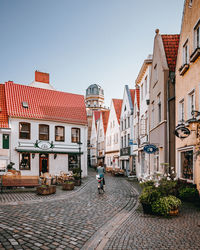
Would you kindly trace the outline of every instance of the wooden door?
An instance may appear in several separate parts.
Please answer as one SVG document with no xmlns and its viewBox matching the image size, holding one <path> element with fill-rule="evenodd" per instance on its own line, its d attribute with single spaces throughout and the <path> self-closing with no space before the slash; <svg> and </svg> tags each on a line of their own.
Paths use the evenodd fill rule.
<svg viewBox="0 0 200 250">
<path fill-rule="evenodd" d="M 39 159 L 39 169 L 40 173 L 38 174 L 49 172 L 49 167 L 48 154 L 40 154 Z"/>
</svg>

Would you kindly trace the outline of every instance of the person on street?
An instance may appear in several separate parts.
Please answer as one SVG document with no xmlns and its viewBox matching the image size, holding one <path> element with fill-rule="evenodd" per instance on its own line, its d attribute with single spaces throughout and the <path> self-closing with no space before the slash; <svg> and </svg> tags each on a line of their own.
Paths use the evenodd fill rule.
<svg viewBox="0 0 200 250">
<path fill-rule="evenodd" d="M 105 181 L 104 176 L 105 170 L 103 166 L 103 164 L 104 163 L 100 162 L 98 168 L 97 167 L 98 176 L 99 174 L 100 178 L 103 178 L 103 184 L 105 188 Z"/>
</svg>

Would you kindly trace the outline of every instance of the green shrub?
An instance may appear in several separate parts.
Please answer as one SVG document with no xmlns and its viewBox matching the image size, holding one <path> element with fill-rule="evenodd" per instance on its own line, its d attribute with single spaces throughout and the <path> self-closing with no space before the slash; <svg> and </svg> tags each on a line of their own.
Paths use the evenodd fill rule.
<svg viewBox="0 0 200 250">
<path fill-rule="evenodd" d="M 140 183 L 141 188 L 145 188 L 149 186 L 154 186 L 155 184 L 156 183 L 152 180 L 148 181 L 147 181 Z"/>
<path fill-rule="evenodd" d="M 184 187 L 180 189 L 179 192 L 179 198 L 184 201 L 194 202 L 198 200 L 199 198 L 199 193 L 197 189 L 192 187 Z"/>
<path fill-rule="evenodd" d="M 162 195 L 162 196 L 166 196 L 171 195 L 177 196 L 178 192 L 177 185 L 177 181 L 163 179 L 159 182 L 159 186 L 158 188 Z"/>
<path fill-rule="evenodd" d="M 148 186 L 143 189 L 141 194 L 139 198 L 140 202 L 144 204 L 150 204 L 150 205 L 154 202 L 161 197 L 161 194 L 157 188 L 153 186 Z"/>
<path fill-rule="evenodd" d="M 152 212 L 160 215 L 165 216 L 169 215 L 170 211 L 174 209 L 177 209 L 181 204 L 181 203 L 180 199 L 179 199 L 174 196 L 170 195 L 170 196 L 160 198 L 152 204 Z"/>
</svg>

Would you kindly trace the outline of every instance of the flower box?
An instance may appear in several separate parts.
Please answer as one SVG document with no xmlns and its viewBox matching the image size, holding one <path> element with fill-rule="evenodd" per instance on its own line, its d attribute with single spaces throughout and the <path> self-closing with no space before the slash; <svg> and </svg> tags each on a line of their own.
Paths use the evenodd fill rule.
<svg viewBox="0 0 200 250">
<path fill-rule="evenodd" d="M 62 184 L 62 189 L 65 190 L 73 190 L 74 188 L 74 182 L 70 181 L 71 182 L 66 182 Z"/>
</svg>

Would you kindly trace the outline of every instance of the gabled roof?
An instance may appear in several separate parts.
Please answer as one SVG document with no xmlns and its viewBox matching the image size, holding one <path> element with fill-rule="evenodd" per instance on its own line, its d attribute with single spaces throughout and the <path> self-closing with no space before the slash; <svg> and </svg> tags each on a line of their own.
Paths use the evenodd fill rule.
<svg viewBox="0 0 200 250">
<path fill-rule="evenodd" d="M 138 88 L 136 88 L 135 92 L 136 90 L 135 94 L 136 92 L 136 98 L 137 102 L 138 110 L 140 109 L 140 89 Z"/>
<path fill-rule="evenodd" d="M 120 123 L 120 118 L 122 106 L 123 100 L 121 99 L 112 99 L 116 114 L 119 125 Z"/>
<path fill-rule="evenodd" d="M 104 129 L 104 133 L 106 133 L 108 122 L 108 120 L 110 112 L 109 110 L 105 110 L 107 111 L 102 111 L 102 117 Z"/>
<path fill-rule="evenodd" d="M 5 85 L 4 84 L 0 84 L 0 128 L 7 128 L 9 127 L 8 122 L 8 117 L 6 105 L 5 87 Z"/>
<path fill-rule="evenodd" d="M 8 116 L 19 118 L 33 119 L 37 119 L 51 121 L 56 121 L 75 124 L 87 125 L 87 118 L 85 104 L 83 95 L 79 95 L 52 90 L 38 88 L 17 84 L 8 81 L 5 85 L 5 89 L 7 106 Z M 29 108 L 24 108 L 22 105 L 23 102 L 27 102 Z"/>
<path fill-rule="evenodd" d="M 170 71 L 171 71 L 175 72 L 176 62 L 178 50 L 179 41 L 180 35 L 176 34 L 172 35 L 161 35 L 165 52 L 168 65 Z"/>
<path fill-rule="evenodd" d="M 100 117 L 101 111 L 94 111 L 94 114 L 95 122 L 100 119 Z"/>
<path fill-rule="evenodd" d="M 132 102 L 133 107 L 134 106 L 135 96 L 135 89 L 130 89 L 130 93 Z"/>
</svg>

